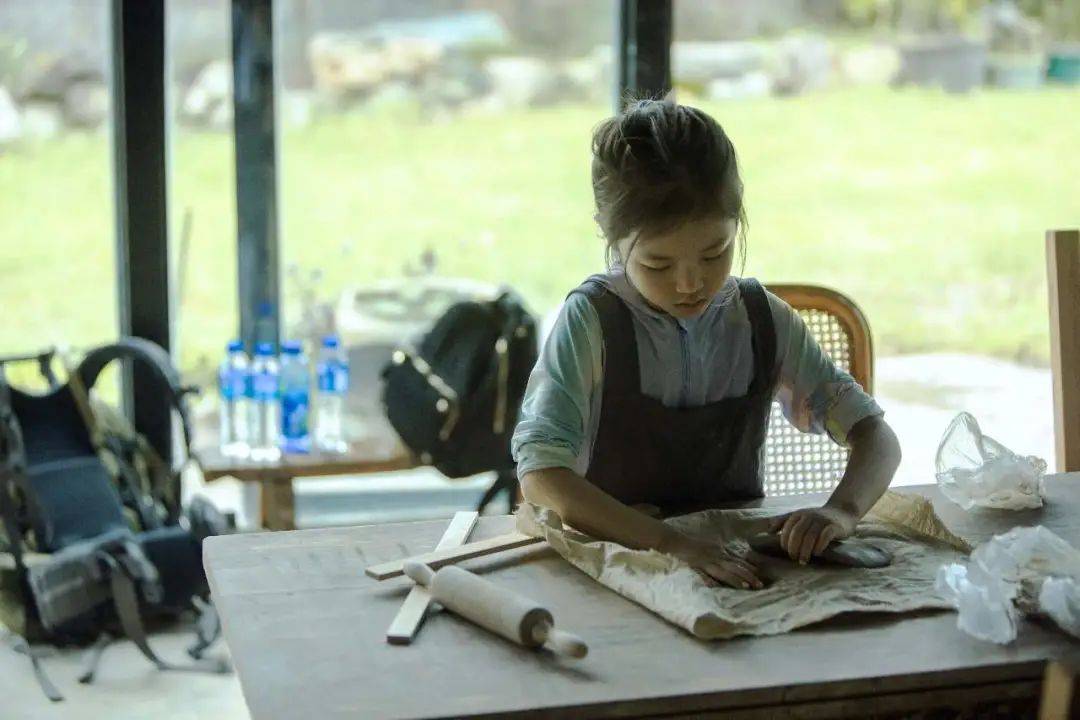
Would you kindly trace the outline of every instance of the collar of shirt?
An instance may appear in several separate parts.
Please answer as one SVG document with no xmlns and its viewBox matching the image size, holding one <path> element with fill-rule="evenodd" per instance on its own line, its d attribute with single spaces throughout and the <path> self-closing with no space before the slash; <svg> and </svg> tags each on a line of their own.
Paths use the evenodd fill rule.
<svg viewBox="0 0 1080 720">
<path fill-rule="evenodd" d="M 592 279 L 596 279 L 628 305 L 638 321 L 647 326 L 676 324 L 688 333 L 692 333 L 697 327 L 710 325 L 716 315 L 733 302 L 737 294 L 738 282 L 734 276 L 729 276 L 704 311 L 695 318 L 687 319 L 676 318 L 651 306 L 634 286 L 621 265 L 615 265 L 608 272 L 594 275 Z"/>
</svg>

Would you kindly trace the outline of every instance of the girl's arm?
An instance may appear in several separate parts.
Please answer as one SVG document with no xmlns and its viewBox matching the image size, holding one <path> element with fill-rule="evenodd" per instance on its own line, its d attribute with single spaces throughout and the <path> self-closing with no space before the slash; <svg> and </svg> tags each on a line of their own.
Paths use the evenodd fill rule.
<svg viewBox="0 0 1080 720">
<path fill-rule="evenodd" d="M 769 298 L 777 334 L 780 383 L 777 396 L 788 419 L 803 432 L 827 433 L 835 441 L 850 448 L 851 453 L 844 475 L 829 501 L 822 507 L 781 516 L 774 521 L 774 529 L 781 532 L 781 543 L 792 559 L 807 562 L 812 554 L 820 554 L 830 541 L 851 535 L 858 521 L 887 489 L 900 460 L 900 449 L 895 435 L 883 418 L 881 408 L 849 375 L 839 369 L 822 349 L 797 312 L 781 299 L 770 293 Z"/>
<path fill-rule="evenodd" d="M 554 510 L 570 526 L 593 537 L 616 542 L 627 547 L 638 549 L 652 549 L 679 557 L 708 578 L 723 582 L 734 587 L 759 588 L 763 586 L 751 564 L 728 553 L 721 547 L 679 532 L 664 523 L 620 502 L 568 468 L 558 467 L 526 472 L 521 479 L 521 488 L 525 500 Z"/>
<path fill-rule="evenodd" d="M 851 453 L 843 477 L 826 504 L 821 508 L 801 510 L 774 519 L 772 530 L 780 532 L 782 546 L 793 559 L 805 564 L 812 555 L 819 554 L 834 540 L 846 537 L 853 533 L 857 522 L 868 512 L 888 488 L 901 459 L 901 450 L 896 436 L 882 416 L 871 416 L 858 421 L 847 435 Z"/>
</svg>

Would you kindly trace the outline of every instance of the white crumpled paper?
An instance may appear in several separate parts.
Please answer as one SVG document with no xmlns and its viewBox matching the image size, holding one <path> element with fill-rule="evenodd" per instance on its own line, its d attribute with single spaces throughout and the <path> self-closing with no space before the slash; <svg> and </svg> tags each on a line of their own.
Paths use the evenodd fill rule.
<svg viewBox="0 0 1080 720">
<path fill-rule="evenodd" d="M 959 612 L 958 628 L 976 638 L 1001 644 L 1012 642 L 1016 637 L 1020 612 L 1041 612 L 1048 615 L 1067 632 L 1080 637 L 1080 552 L 1066 541 L 1042 526 L 1015 528 L 981 545 L 973 552 L 967 565 L 955 563 L 940 567 L 937 578 L 937 590 L 952 602 Z"/>
<path fill-rule="evenodd" d="M 992 438 L 983 435 L 975 418 L 964 411 L 952 421 L 939 444 L 936 457 L 936 476 L 939 488 L 946 497 L 967 510 L 976 507 L 1018 510 L 1042 507 L 1043 502 L 1043 477 L 1046 470 L 1046 461 L 1034 456 L 1020 457 Z"/>
<path fill-rule="evenodd" d="M 857 528 L 856 535 L 890 552 L 895 560 L 889 567 L 874 569 L 803 566 L 784 560 L 768 558 L 754 560 L 771 581 L 762 591 L 707 586 L 700 574 L 676 558 L 651 550 L 633 550 L 612 542 L 596 540 L 564 526 L 556 513 L 527 503 L 520 505 L 517 518 L 519 531 L 544 538 L 566 560 L 602 584 L 702 639 L 723 639 L 741 635 L 778 634 L 847 612 L 902 612 L 930 608 L 951 608 L 951 603 L 934 589 L 936 568 L 967 556 L 971 546 L 944 527 L 928 500 L 919 496 L 887 492 Z M 750 510 L 709 510 L 667 520 L 669 524 L 687 533 L 713 538 L 741 555 L 749 550 L 744 539 L 765 530 L 776 510 L 754 509 Z"/>
</svg>

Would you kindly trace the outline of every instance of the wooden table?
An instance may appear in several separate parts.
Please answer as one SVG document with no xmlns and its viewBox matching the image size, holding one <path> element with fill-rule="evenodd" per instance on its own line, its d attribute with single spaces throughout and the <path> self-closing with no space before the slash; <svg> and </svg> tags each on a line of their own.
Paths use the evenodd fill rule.
<svg viewBox="0 0 1080 720">
<path fill-rule="evenodd" d="M 205 541 L 205 565 L 247 702 L 255 720 L 294 718 L 547 717 L 774 717 L 867 717 L 942 706 L 956 707 L 995 702 L 1036 702 L 1045 662 L 1077 644 L 1048 624 L 1023 621 L 1018 640 L 1006 648 L 976 640 L 958 631 L 954 612 L 928 612 L 898 616 L 853 614 L 784 635 L 701 642 L 585 576 L 542 545 L 466 562 L 495 581 L 534 598 L 551 608 L 560 627 L 579 633 L 591 645 L 588 659 L 574 663 L 520 649 L 444 613 L 429 619 L 412 646 L 389 646 L 383 637 L 411 582 L 403 578 L 378 583 L 362 574 L 366 565 L 431 550 L 444 530 L 444 521 L 401 524 L 215 537 Z M 1017 525 L 1042 524 L 1080 547 L 1080 472 L 1047 479 L 1048 504 L 1041 511 L 969 513 L 941 498 L 933 485 L 900 489 L 930 496 L 947 526 L 975 543 Z M 482 517 L 473 540 L 509 531 L 512 517 Z M 783 497 L 761 503 L 778 509 L 821 501 L 821 497 Z"/>
<path fill-rule="evenodd" d="M 295 530 L 295 499 L 293 481 L 299 478 L 375 473 L 411 469 L 420 465 L 387 424 L 373 424 L 369 435 L 350 443 L 347 451 L 339 454 L 316 452 L 309 454 L 286 454 L 276 461 L 263 462 L 226 457 L 216 448 L 199 449 L 194 454 L 198 459 L 206 483 L 228 476 L 244 482 L 259 483 L 261 491 L 261 526 L 269 530 Z"/>
</svg>

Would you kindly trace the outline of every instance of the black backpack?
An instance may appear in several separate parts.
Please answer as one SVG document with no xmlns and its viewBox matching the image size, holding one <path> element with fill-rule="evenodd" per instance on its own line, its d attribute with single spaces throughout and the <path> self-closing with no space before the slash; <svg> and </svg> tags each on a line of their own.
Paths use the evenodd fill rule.
<svg viewBox="0 0 1080 720">
<path fill-rule="evenodd" d="M 23 359 L 0 357 L 0 622 L 22 638 L 17 648 L 30 656 L 41 687 L 53 701 L 63 698 L 44 674 L 35 653 L 24 641 L 42 641 L 58 645 L 95 643 L 81 682 L 91 682 L 102 652 L 115 635 L 126 635 L 160 669 L 227 671 L 223 662 L 199 659 L 220 630 L 209 602 L 209 589 L 202 565 L 201 542 L 205 536 L 226 531 L 229 523 L 207 501 L 199 501 L 182 510 L 179 505 L 179 465 L 169 466 L 134 430 L 118 431 L 116 423 L 102 425 L 89 392 L 101 371 L 115 359 L 129 359 L 152 369 L 178 417 L 186 457 L 189 441 L 186 393 L 164 350 L 142 339 L 128 338 L 90 352 L 62 385 L 48 371 L 50 352 L 37 357 L 50 387 L 45 393 L 29 393 L 6 383 L 3 363 Z M 172 619 L 192 611 L 198 613 L 197 642 L 188 652 L 196 662 L 179 665 L 165 662 L 149 648 L 144 619 Z"/>
<path fill-rule="evenodd" d="M 506 290 L 492 301 L 464 301 L 452 305 L 419 342 L 419 346 L 404 345 L 394 352 L 393 360 L 383 371 L 383 400 L 387 417 L 406 445 L 425 464 L 430 464 L 452 479 L 494 470 L 504 473 L 514 468 L 509 447 L 528 377 L 537 359 L 536 323 L 515 293 Z"/>
</svg>

